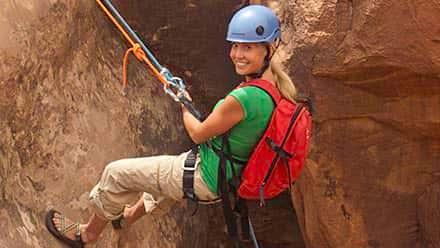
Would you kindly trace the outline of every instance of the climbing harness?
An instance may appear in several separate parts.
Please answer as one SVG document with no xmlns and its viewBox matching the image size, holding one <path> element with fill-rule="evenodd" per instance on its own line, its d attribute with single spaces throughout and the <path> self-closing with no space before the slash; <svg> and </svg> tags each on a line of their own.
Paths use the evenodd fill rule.
<svg viewBox="0 0 440 248">
<path fill-rule="evenodd" d="M 172 75 L 172 73 L 166 68 L 159 64 L 159 63 L 152 53 L 143 42 L 132 28 L 128 24 L 113 5 L 110 0 L 95 0 L 109 18 L 122 34 L 129 43 L 132 46 L 126 51 L 123 62 L 123 84 L 122 91 L 123 95 L 127 95 L 127 77 L 126 72 L 128 61 L 128 57 L 132 52 L 138 60 L 145 63 L 150 69 L 154 75 L 163 85 L 164 90 L 174 101 L 182 103 L 197 119 L 201 120 L 202 116 L 200 112 L 196 110 L 190 100 L 185 97 L 185 93 L 186 91 L 184 81 L 180 78 Z"/>
</svg>

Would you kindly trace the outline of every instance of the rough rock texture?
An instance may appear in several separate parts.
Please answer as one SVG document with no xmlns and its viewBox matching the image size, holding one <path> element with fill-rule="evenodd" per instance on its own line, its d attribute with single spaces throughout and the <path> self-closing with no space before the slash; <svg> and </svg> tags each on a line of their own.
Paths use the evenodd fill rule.
<svg viewBox="0 0 440 248">
<path fill-rule="evenodd" d="M 287 66 L 302 91 L 313 96 L 316 108 L 313 145 L 310 158 L 304 174 L 297 186 L 293 198 L 301 227 L 307 247 L 387 247 L 440 247 L 439 201 L 438 187 L 440 166 L 440 28 L 440 3 L 434 0 L 416 1 L 386 0 L 372 1 L 322 1 L 300 0 L 296 1 L 284 1 L 278 6 L 283 15 L 284 24 L 290 36 L 285 37 L 286 45 L 283 50 Z"/>
<path fill-rule="evenodd" d="M 104 166 L 110 161 L 121 158 L 157 154 L 176 154 L 189 148 L 189 144 L 182 126 L 178 106 L 164 94 L 159 84 L 147 73 L 145 68 L 132 58 L 129 67 L 130 90 L 127 99 L 120 94 L 122 58 L 126 45 L 114 28 L 105 17 L 94 1 L 3 1 L 0 5 L 1 50 L 0 77 L 0 247 L 53 247 L 57 246 L 43 226 L 43 214 L 50 206 L 59 209 L 76 219 L 86 218 L 89 214 L 87 206 L 87 193 L 96 182 Z M 196 91 L 195 99 L 202 99 L 204 91 L 210 90 L 210 94 L 220 95 L 207 87 L 232 81 L 224 76 L 229 68 L 223 55 L 226 44 L 222 40 L 227 17 L 237 2 L 227 4 L 205 1 L 198 3 L 169 0 L 157 4 L 155 0 L 138 4 L 133 1 L 118 7 L 136 21 L 134 25 L 151 44 L 164 65 L 169 64 L 175 74 L 185 76 L 189 84 L 202 85 Z M 206 209 L 200 211 L 196 218 L 189 218 L 182 208 L 177 208 L 160 220 L 151 220 L 147 218 L 120 241 L 122 247 L 206 247 L 206 235 L 201 234 L 207 227 Z M 110 238 L 103 238 L 100 247 L 110 247 Z M 183 229 L 187 230 L 192 236 L 182 237 Z M 229 85 L 225 85 L 216 91 L 225 91 Z M 207 28 L 213 26 L 219 27 L 211 32 Z M 200 16 L 205 20 L 201 26 Z"/>
<path fill-rule="evenodd" d="M 182 126 L 179 108 L 162 90 L 146 69 L 132 58 L 129 67 L 129 96 L 120 96 L 122 56 L 127 45 L 94 1 L 72 1 L 27 0 L 23 1 L 3 1 L 0 5 L 0 203 L 0 247 L 59 247 L 44 228 L 43 215 L 48 208 L 55 207 L 75 219 L 85 221 L 90 213 L 87 202 L 88 192 L 98 179 L 103 168 L 110 161 L 121 158 L 159 154 L 176 154 L 190 148 Z M 159 60 L 175 74 L 184 77 L 200 110 L 208 111 L 216 100 L 230 90 L 238 79 L 234 77 L 226 55 L 228 46 L 224 39 L 226 25 L 232 11 L 241 1 L 166 1 L 114 1 L 123 14 L 156 54 Z M 227 240 L 219 207 L 200 207 L 196 217 L 189 217 L 190 212 L 183 203 L 161 219 L 145 218 L 127 233 L 113 235 L 107 229 L 97 247 L 225 247 Z M 286 220 L 280 218 L 275 222 L 288 226 L 282 239 L 266 243 L 276 245 L 289 243 L 292 239 L 291 230 L 299 234 L 288 198 L 284 197 L 282 203 L 274 204 L 275 208 L 282 209 L 273 215 L 293 217 Z M 263 236 L 271 231 L 257 222 L 256 227 Z M 300 238 L 293 242 L 302 242 Z"/>
<path fill-rule="evenodd" d="M 440 4 L 435 0 L 378 0 L 374 1 L 326 0 L 253 1 L 268 4 L 280 13 L 285 38 L 277 59 L 282 61 L 302 93 L 312 97 L 316 108 L 313 144 L 304 174 L 296 185 L 292 196 L 305 246 L 310 248 L 343 247 L 395 248 L 440 247 L 440 164 L 440 28 Z M 78 0 L 5 0 L 0 5 L 0 247 L 59 247 L 45 230 L 42 219 L 47 208 L 56 207 L 76 219 L 85 220 L 89 213 L 87 195 L 106 163 L 118 158 L 181 152 L 188 147 L 177 106 L 162 91 L 157 82 L 132 58 L 129 67 L 129 95 L 126 99 L 119 94 L 122 56 L 126 47 L 119 34 L 103 15 L 94 1 Z M 242 1 L 173 0 L 155 1 L 120 1 L 114 1 L 136 30 L 151 46 L 161 63 L 186 80 L 198 107 L 205 112 L 239 79 L 233 78 L 227 56 L 227 44 L 223 41 L 225 26 L 233 8 Z M 145 218 L 127 233 L 122 233 L 120 241 L 112 239 L 107 229 L 98 247 L 182 247 L 228 247 L 219 206 L 201 207 L 196 217 L 191 218 L 183 203 L 159 220 Z M 272 202 L 268 209 L 253 209 L 254 225 L 263 248 L 304 247 L 288 197 L 284 195 Z"/>
</svg>

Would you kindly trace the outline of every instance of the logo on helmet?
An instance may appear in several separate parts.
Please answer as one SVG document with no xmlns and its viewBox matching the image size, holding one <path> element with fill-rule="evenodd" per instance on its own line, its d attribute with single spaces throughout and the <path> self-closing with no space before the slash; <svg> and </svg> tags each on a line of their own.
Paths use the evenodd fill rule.
<svg viewBox="0 0 440 248">
<path fill-rule="evenodd" d="M 264 33 L 264 27 L 260 25 L 256 28 L 256 31 L 257 35 L 262 36 Z"/>
</svg>

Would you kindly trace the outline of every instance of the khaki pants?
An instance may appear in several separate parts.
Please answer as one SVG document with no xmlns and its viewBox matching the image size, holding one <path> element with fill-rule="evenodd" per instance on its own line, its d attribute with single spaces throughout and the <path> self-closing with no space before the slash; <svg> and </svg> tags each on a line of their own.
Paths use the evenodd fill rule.
<svg viewBox="0 0 440 248">
<path fill-rule="evenodd" d="M 107 165 L 98 184 L 92 189 L 89 199 L 95 209 L 95 213 L 102 219 L 111 220 L 117 219 L 121 214 L 125 205 L 135 202 L 139 199 L 139 193 L 144 191 L 143 198 L 145 207 L 145 211 L 149 214 L 160 215 L 167 212 L 174 203 L 183 199 L 182 183 L 184 162 L 187 156 L 188 152 L 175 156 L 168 155 L 139 158 L 124 159 L 112 162 Z M 194 175 L 194 187 L 196 195 L 202 200 L 212 200 L 216 198 L 215 194 L 211 192 L 201 178 L 199 165 L 201 159 L 197 159 L 197 168 Z"/>
</svg>

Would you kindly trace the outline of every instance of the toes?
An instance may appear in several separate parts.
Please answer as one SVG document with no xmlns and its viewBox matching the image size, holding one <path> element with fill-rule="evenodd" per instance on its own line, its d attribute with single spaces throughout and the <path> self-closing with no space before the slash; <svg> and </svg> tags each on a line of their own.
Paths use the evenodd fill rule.
<svg viewBox="0 0 440 248">
<path fill-rule="evenodd" d="M 58 230 L 62 229 L 65 225 L 69 223 L 69 220 L 66 224 L 66 221 L 64 217 L 58 214 L 56 214 L 52 219 L 52 221 L 55 226 Z"/>
</svg>

